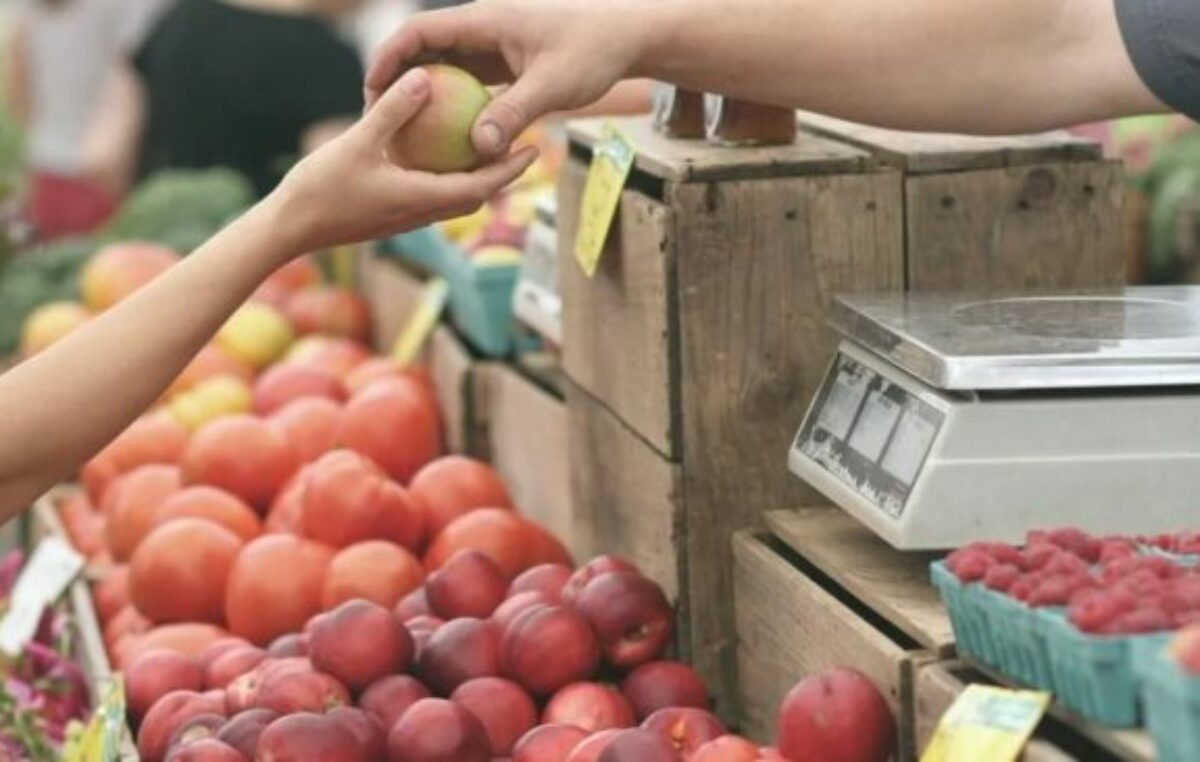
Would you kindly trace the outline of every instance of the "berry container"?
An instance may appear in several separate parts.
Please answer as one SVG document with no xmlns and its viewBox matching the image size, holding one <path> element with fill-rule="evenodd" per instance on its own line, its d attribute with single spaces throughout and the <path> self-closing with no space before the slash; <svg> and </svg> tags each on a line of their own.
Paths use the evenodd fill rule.
<svg viewBox="0 0 1200 762">
<path fill-rule="evenodd" d="M 1185 672 L 1167 655 L 1160 641 L 1159 647 L 1138 660 L 1143 679 L 1142 686 L 1147 728 L 1155 743 L 1157 759 L 1161 762 L 1193 762 L 1200 759 L 1200 677 Z"/>
<path fill-rule="evenodd" d="M 441 274 L 442 261 L 445 251 L 453 246 L 436 226 L 427 226 L 393 237 L 382 242 L 380 248 L 383 253 L 393 256 L 415 267 L 420 271 L 429 274 Z"/>
</svg>

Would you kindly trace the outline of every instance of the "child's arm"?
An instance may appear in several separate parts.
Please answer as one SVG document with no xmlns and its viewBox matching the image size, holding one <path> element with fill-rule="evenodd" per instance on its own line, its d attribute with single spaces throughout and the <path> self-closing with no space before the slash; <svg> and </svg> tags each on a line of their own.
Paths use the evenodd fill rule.
<svg viewBox="0 0 1200 762">
<path fill-rule="evenodd" d="M 428 76 L 416 69 L 404 77 L 357 125 L 299 164 L 272 195 L 145 288 L 0 379 L 0 521 L 7 520 L 59 480 L 67 477 L 153 403 L 191 358 L 266 276 L 297 254 L 335 244 L 369 239 L 471 211 L 520 174 L 535 157 L 531 149 L 470 174 L 436 176 L 404 171 L 386 162 L 382 148 L 389 136 L 416 111 L 428 94 Z"/>
</svg>

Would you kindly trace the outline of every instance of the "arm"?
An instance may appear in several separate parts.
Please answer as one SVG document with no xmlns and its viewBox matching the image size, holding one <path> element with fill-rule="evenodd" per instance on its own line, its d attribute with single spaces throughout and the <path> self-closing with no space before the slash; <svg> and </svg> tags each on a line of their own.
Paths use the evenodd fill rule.
<svg viewBox="0 0 1200 762">
<path fill-rule="evenodd" d="M 1124 47 L 1111 1 L 1099 0 L 746 0 L 622 0 L 601 4 L 554 0 L 483 0 L 464 7 L 420 15 L 409 22 L 384 46 L 367 77 L 368 99 L 412 62 L 445 54 L 492 80 L 514 79 L 516 83 L 481 116 L 473 138 L 481 152 L 501 151 L 526 124 L 546 112 L 578 108 L 600 97 L 618 80 L 628 75 L 653 77 L 696 89 L 819 111 L 844 118 L 896 128 L 990 133 L 1023 132 L 1102 118 L 1164 109 L 1138 78 Z"/>
<path fill-rule="evenodd" d="M 141 82 L 133 67 L 127 61 L 120 61 L 112 65 L 106 78 L 100 98 L 84 138 L 84 153 L 85 171 L 90 178 L 117 197 L 122 196 L 134 180 L 146 117 L 145 96 Z"/>
<path fill-rule="evenodd" d="M 6 51 L 6 83 L 5 94 L 8 109 L 17 122 L 23 125 L 28 124 L 31 111 L 29 74 L 27 52 L 27 31 L 25 18 L 18 18 L 14 24 Z"/>
<path fill-rule="evenodd" d="M 436 176 L 402 170 L 386 162 L 382 149 L 390 135 L 414 113 L 428 93 L 428 77 L 419 72 L 402 79 L 367 116 L 346 133 L 300 163 L 272 195 L 145 288 L 38 355 L 0 377 L 0 416 L 5 432 L 0 439 L 0 520 L 7 520 L 59 480 L 69 475 L 152 404 L 190 359 L 268 274 L 303 251 L 373 238 L 469 212 L 517 176 L 531 163 L 535 153 L 529 149 L 470 174 Z"/>
</svg>

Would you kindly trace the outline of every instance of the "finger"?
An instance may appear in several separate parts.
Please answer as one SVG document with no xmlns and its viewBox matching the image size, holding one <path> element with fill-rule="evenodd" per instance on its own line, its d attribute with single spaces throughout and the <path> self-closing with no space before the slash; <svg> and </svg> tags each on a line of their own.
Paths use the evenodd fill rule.
<svg viewBox="0 0 1200 762">
<path fill-rule="evenodd" d="M 467 53 L 496 52 L 495 25 L 486 22 L 490 12 L 473 3 L 466 6 L 446 9 L 419 14 L 411 18 L 378 49 L 365 77 L 365 89 L 368 94 L 368 101 L 378 98 L 405 69 L 420 63 L 435 59 L 447 51 Z"/>
<path fill-rule="evenodd" d="M 473 172 L 442 175 L 433 175 L 407 172 L 401 182 L 407 182 L 410 196 L 415 182 L 417 194 L 442 216 L 465 206 L 477 206 L 489 199 L 522 174 L 537 158 L 537 149 L 531 146 L 513 153 L 501 160 Z"/>
<path fill-rule="evenodd" d="M 504 155 L 510 148 L 514 140 L 519 136 L 537 119 L 555 109 L 558 99 L 553 77 L 548 74 L 549 66 L 539 66 L 524 74 L 511 86 L 496 96 L 478 117 L 472 132 L 472 140 L 477 152 L 486 157 L 498 157 Z"/>
<path fill-rule="evenodd" d="M 429 97 L 431 89 L 429 74 L 425 69 L 417 68 L 408 71 L 379 97 L 374 105 L 364 116 L 360 122 L 360 128 L 372 144 L 381 144 L 388 139 L 418 111 Z"/>
</svg>

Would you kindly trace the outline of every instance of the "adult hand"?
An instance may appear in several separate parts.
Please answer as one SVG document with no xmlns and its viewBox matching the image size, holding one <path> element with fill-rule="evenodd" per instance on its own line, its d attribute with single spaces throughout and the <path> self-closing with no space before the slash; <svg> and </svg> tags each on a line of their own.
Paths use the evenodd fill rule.
<svg viewBox="0 0 1200 762">
<path fill-rule="evenodd" d="M 383 92 L 375 104 L 354 126 L 301 161 L 288 175 L 267 201 L 287 224 L 292 254 L 338 244 L 379 238 L 426 225 L 438 220 L 469 214 L 521 174 L 536 159 L 536 149 L 527 148 L 471 172 L 438 175 L 402 169 L 390 162 L 384 151 L 389 140 L 423 105 L 430 93 L 429 75 L 421 69 L 412 69 Z"/>
<path fill-rule="evenodd" d="M 638 14 L 645 1 L 611 0 L 601 3 L 572 0 L 478 0 L 465 6 L 415 15 L 383 45 L 366 77 L 366 101 L 373 104 L 394 80 L 410 66 L 441 59 L 469 69 L 488 84 L 513 83 L 490 103 L 475 124 L 472 137 L 477 151 L 490 158 L 504 154 L 517 136 L 538 118 L 551 112 L 573 110 L 598 100 L 634 68 L 649 37 L 648 25 Z"/>
</svg>

